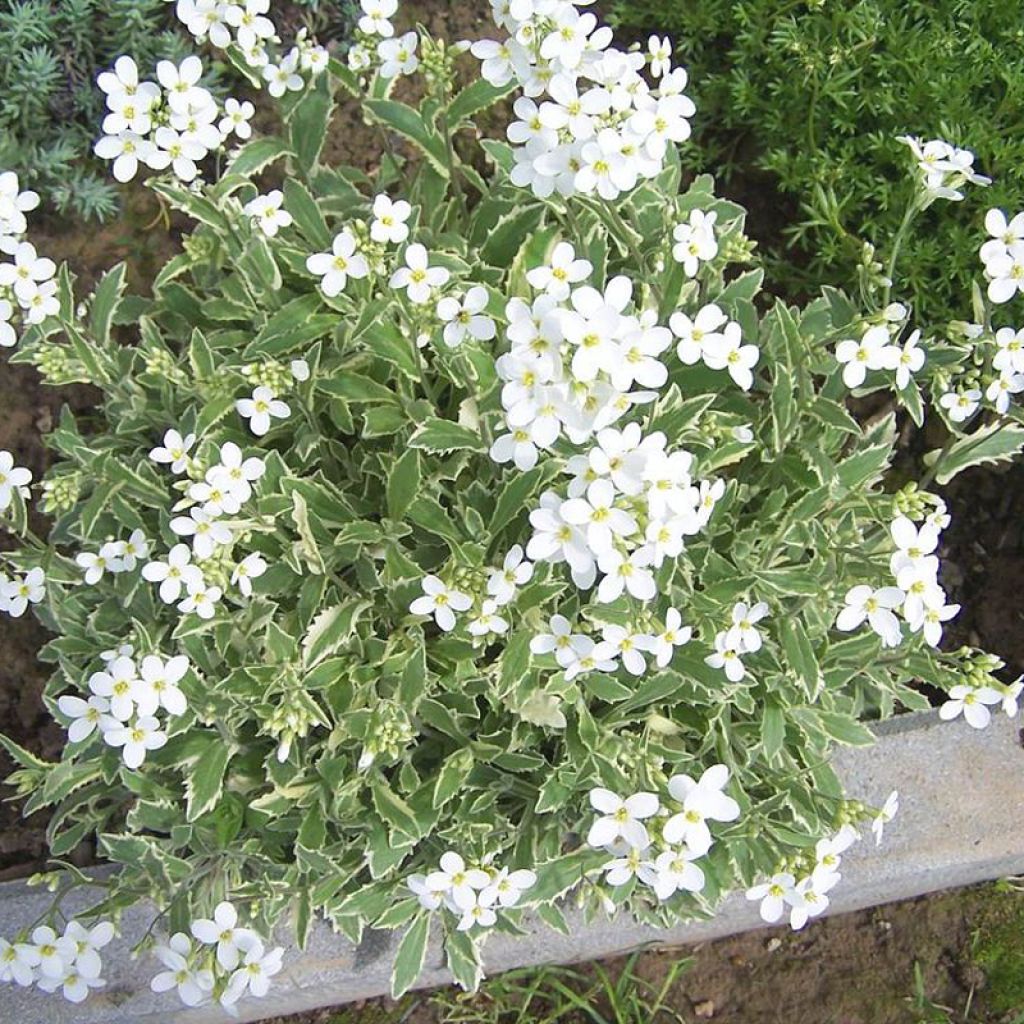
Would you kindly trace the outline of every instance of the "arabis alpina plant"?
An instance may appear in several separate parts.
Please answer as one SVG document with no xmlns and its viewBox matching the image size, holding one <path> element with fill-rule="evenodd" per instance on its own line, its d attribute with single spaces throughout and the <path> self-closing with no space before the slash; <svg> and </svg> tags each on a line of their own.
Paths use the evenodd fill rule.
<svg viewBox="0 0 1024 1024">
<path fill-rule="evenodd" d="M 151 897 L 169 922 L 152 985 L 192 1005 L 264 995 L 284 963 L 273 929 L 292 921 L 301 947 L 318 915 L 355 943 L 368 927 L 402 929 L 392 987 L 402 993 L 418 978 L 433 929 L 461 986 L 480 983 L 482 943 L 492 928 L 516 930 L 530 908 L 561 928 L 566 896 L 592 916 L 611 906 L 661 924 L 713 909 L 723 891 L 754 886 L 764 914 L 800 926 L 825 909 L 851 828 L 894 809 L 873 810 L 844 794 L 828 758 L 834 743 L 872 744 L 866 718 L 926 706 L 917 678 L 951 694 L 944 717 L 1016 712 L 1021 686 L 998 679 L 1003 664 L 976 651 L 943 651 L 943 626 L 958 610 L 944 595 L 938 551 L 948 512 L 924 486 L 894 490 L 885 477 L 898 445 L 894 411 L 861 426 L 844 407 L 846 367 L 858 389 L 895 385 L 911 412 L 949 390 L 951 360 L 909 333 L 910 310 L 876 291 L 865 309 L 832 292 L 800 309 L 762 296 L 740 207 L 717 198 L 706 176 L 683 191 L 676 143 L 686 135 L 685 75 L 660 39 L 645 54 L 617 52 L 592 14 L 560 0 L 495 8 L 504 41 L 473 46 L 484 67 L 425 35 L 408 39 L 392 3 L 363 3 L 362 46 L 385 54 L 320 68 L 316 50 L 271 57 L 265 0 L 179 5 L 197 31 L 247 50 L 282 88 L 283 135 L 249 140 L 226 161 L 220 180 L 181 187 L 171 158 L 150 185 L 196 225 L 145 298 L 125 294 L 125 267 L 114 267 L 80 305 L 71 278 L 13 240 L 8 305 L 56 280 L 53 312 L 26 327 L 16 356 L 55 382 L 88 381 L 104 398 L 81 424 L 65 410 L 50 440 L 56 459 L 41 485 L 54 526 L 48 542 L 27 533 L 22 475 L 10 465 L 5 523 L 28 543 L 4 556 L 0 608 L 14 616 L 33 608 L 54 636 L 42 654 L 56 669 L 44 699 L 69 736 L 60 761 L 43 762 L 4 738 L 28 812 L 52 809 L 51 853 L 63 859 L 86 837 L 119 869 L 95 914 L 120 912 L 129 897 Z M 401 135 L 416 156 L 400 170 L 385 160 L 375 175 L 326 165 L 323 151 L 336 103 L 356 99 L 390 139 Z M 184 62 L 158 74 L 163 114 L 210 126 L 195 64 Z M 484 139 L 481 156 L 453 143 L 475 115 L 516 90 L 514 145 Z M 58 953 L 32 952 L 22 939 L 0 950 L 0 968 L 17 980 L 43 970 L 79 994 Z M 993 456 L 993 436 L 969 434 L 936 456 L 928 480 Z M 388 74 L 416 71 L 426 95 L 417 109 L 391 97 Z M 108 97 L 152 93 L 125 62 L 105 82 Z M 1001 373 L 1018 374 L 1016 333 L 990 341 Z M 18 228 L 14 199 L 0 213 Z"/>
</svg>

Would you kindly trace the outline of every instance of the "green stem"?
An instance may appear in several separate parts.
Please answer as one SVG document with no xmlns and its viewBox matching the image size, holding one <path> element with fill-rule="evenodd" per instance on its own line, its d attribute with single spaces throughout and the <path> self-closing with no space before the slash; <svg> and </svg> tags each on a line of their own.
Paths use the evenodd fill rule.
<svg viewBox="0 0 1024 1024">
<path fill-rule="evenodd" d="M 884 290 L 883 306 L 888 305 L 893 286 L 896 265 L 899 253 L 913 220 L 920 211 L 918 200 L 916 195 L 909 205 L 894 238 L 886 275 L 888 282 Z"/>
</svg>

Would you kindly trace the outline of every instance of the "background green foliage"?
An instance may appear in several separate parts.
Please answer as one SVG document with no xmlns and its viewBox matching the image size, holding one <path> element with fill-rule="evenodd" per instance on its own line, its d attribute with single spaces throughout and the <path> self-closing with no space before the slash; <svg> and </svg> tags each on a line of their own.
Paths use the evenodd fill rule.
<svg viewBox="0 0 1024 1024">
<path fill-rule="evenodd" d="M 903 133 L 942 138 L 975 151 L 977 168 L 996 179 L 990 189 L 970 191 L 963 204 L 939 203 L 919 224 L 900 261 L 894 297 L 909 299 L 931 320 L 965 318 L 970 277 L 977 274 L 982 212 L 990 206 L 1020 208 L 1024 186 L 1024 27 L 1001 0 L 862 0 L 856 3 L 821 0 L 613 0 L 610 17 L 626 31 L 668 33 L 691 78 L 689 92 L 697 103 L 693 146 L 684 148 L 684 158 L 701 171 L 710 171 L 752 208 L 756 225 L 759 206 L 766 221 L 762 229 L 774 257 L 773 280 L 793 296 L 829 282 L 850 288 L 860 253 L 859 236 L 882 246 L 894 235 L 912 188 L 908 150 L 893 137 Z M 789 195 L 800 212 L 795 221 L 776 211 L 775 185 Z M 778 235 L 796 244 L 794 252 L 774 243 Z M 769 174 L 767 180 L 750 174 L 752 167 Z"/>
</svg>

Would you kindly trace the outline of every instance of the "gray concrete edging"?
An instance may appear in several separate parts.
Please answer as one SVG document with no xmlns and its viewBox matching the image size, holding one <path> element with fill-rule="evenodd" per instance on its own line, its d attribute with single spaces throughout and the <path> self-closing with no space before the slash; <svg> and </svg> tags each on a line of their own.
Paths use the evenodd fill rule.
<svg viewBox="0 0 1024 1024">
<path fill-rule="evenodd" d="M 844 857 L 842 883 L 832 892 L 829 913 L 840 913 L 1024 872 L 1024 756 L 1016 723 L 1000 715 L 986 731 L 972 730 L 962 719 L 944 724 L 933 711 L 895 719 L 881 727 L 876 747 L 837 750 L 834 763 L 849 795 L 879 805 L 893 788 L 900 790 L 902 810 L 877 851 L 869 834 Z M 380 995 L 388 991 L 391 963 L 400 933 L 371 932 L 357 948 L 320 923 L 315 926 L 306 952 L 286 952 L 285 967 L 266 998 L 244 1000 L 233 1017 L 218 1008 L 182 1009 L 173 992 L 158 996 L 149 990 L 149 980 L 160 968 L 150 955 L 133 961 L 128 953 L 152 921 L 152 908 L 134 907 L 124 914 L 121 934 L 103 953 L 108 986 L 77 1006 L 36 990 L 0 985 L 0 1020 L 29 1024 L 206 1024 L 254 1021 Z M 535 918 L 524 922 L 529 934 L 518 937 L 495 933 L 484 947 L 488 973 L 544 963 L 570 963 L 623 953 L 640 947 L 690 944 L 762 927 L 756 906 L 736 892 L 725 900 L 715 918 L 659 931 L 626 918 L 586 924 L 577 910 L 566 911 L 573 934 L 563 937 Z M 19 882 L 0 885 L 0 936 L 10 937 L 45 911 L 50 895 Z M 423 987 L 450 983 L 436 932 L 420 982 Z M 89 897 L 83 892 L 67 899 L 68 909 L 89 905 Z"/>
</svg>

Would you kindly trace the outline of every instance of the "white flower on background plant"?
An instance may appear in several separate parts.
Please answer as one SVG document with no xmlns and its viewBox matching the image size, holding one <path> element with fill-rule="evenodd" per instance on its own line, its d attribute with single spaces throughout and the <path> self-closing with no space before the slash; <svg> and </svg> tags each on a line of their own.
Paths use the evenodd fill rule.
<svg viewBox="0 0 1024 1024">
<path fill-rule="evenodd" d="M 789 901 L 795 892 L 796 882 L 795 876 L 788 872 L 781 872 L 774 875 L 767 881 L 752 887 L 746 891 L 746 900 L 760 902 L 759 911 L 761 917 L 765 922 L 774 924 L 780 920 Z"/>
<path fill-rule="evenodd" d="M 660 38 L 653 34 L 648 41 L 648 52 L 650 59 L 650 69 L 653 77 L 658 78 L 669 73 L 672 53 L 672 45 L 668 37 Z"/>
<path fill-rule="evenodd" d="M 11 943 L 0 936 L 0 982 L 14 982 L 23 987 L 31 986 L 36 981 L 36 972 L 40 965 L 41 957 L 36 947 L 26 942 Z"/>
<path fill-rule="evenodd" d="M 712 668 L 722 669 L 731 682 L 738 682 L 744 678 L 746 670 L 741 657 L 744 652 L 742 648 L 738 647 L 730 636 L 730 631 L 721 631 L 716 634 L 714 642 L 714 653 L 704 658 L 705 664 Z"/>
<path fill-rule="evenodd" d="M 472 286 L 461 299 L 453 297 L 442 298 L 437 304 L 437 315 L 444 324 L 443 338 L 448 347 L 455 348 L 462 344 L 467 336 L 479 341 L 492 340 L 497 334 L 495 321 L 484 313 L 489 300 L 487 290 L 481 286 Z"/>
<path fill-rule="evenodd" d="M 88 979 L 98 979 L 102 969 L 102 963 L 99 951 L 112 941 L 115 931 L 113 923 L 109 921 L 100 921 L 91 928 L 87 928 L 77 921 L 73 920 L 66 925 L 63 937 L 74 943 L 74 966 L 78 974 Z"/>
<path fill-rule="evenodd" d="M 253 223 L 268 237 L 276 236 L 281 228 L 290 226 L 293 222 L 292 215 L 283 208 L 284 197 L 281 190 L 275 189 L 264 195 L 258 195 L 243 206 L 243 213 L 250 217 Z"/>
<path fill-rule="evenodd" d="M 322 278 L 320 288 L 327 297 L 334 297 L 344 291 L 349 278 L 360 279 L 367 277 L 369 273 L 369 267 L 365 257 L 357 251 L 357 242 L 351 231 L 347 227 L 334 237 L 331 253 L 316 253 L 306 258 L 306 267 L 309 272 Z"/>
<path fill-rule="evenodd" d="M 669 664 L 673 656 L 676 647 L 684 645 L 689 642 L 692 636 L 692 628 L 688 626 L 683 626 L 681 613 L 675 608 L 669 608 L 665 617 L 665 625 L 663 631 L 652 638 L 648 649 L 654 656 L 658 667 L 663 668 Z"/>
<path fill-rule="evenodd" d="M 392 200 L 388 195 L 381 193 L 376 196 L 373 205 L 373 220 L 370 230 L 371 238 L 378 243 L 387 244 L 403 244 L 410 234 L 407 223 L 412 211 L 411 205 L 405 200 Z"/>
<path fill-rule="evenodd" d="M 287 403 L 275 397 L 274 392 L 268 387 L 260 385 L 255 388 L 250 399 L 241 399 L 236 402 L 236 410 L 242 418 L 249 420 L 249 427 L 255 436 L 264 436 L 270 429 L 273 419 L 287 419 L 291 414 L 291 410 Z"/>
<path fill-rule="evenodd" d="M 952 720 L 962 714 L 969 725 L 976 729 L 986 728 L 992 719 L 989 706 L 1000 704 L 1003 698 L 1001 694 L 990 686 L 977 687 L 970 685 L 959 684 L 952 686 L 948 693 L 949 699 L 939 707 L 940 718 L 947 721 Z"/>
<path fill-rule="evenodd" d="M 906 594 L 897 587 L 886 587 L 875 589 L 867 585 L 858 585 L 848 591 L 845 598 L 845 606 L 840 612 L 836 621 L 836 628 L 845 632 L 853 631 L 866 621 L 881 638 L 885 646 L 894 647 L 899 645 L 902 639 L 902 633 L 899 622 L 893 610 L 903 604 Z"/>
<path fill-rule="evenodd" d="M 231 581 L 245 597 L 251 597 L 253 592 L 253 580 L 262 576 L 268 568 L 268 564 L 259 553 L 252 552 L 236 565 L 231 576 Z"/>
<path fill-rule="evenodd" d="M 198 84 L 202 74 L 202 63 L 198 56 L 189 55 L 176 66 L 172 61 L 166 60 L 159 61 L 156 67 L 157 79 L 166 92 L 167 101 L 172 111 L 179 112 L 187 112 L 192 104 L 201 104 L 204 100 L 204 92 Z"/>
<path fill-rule="evenodd" d="M 621 842 L 615 842 L 613 850 L 623 854 L 604 864 L 601 869 L 606 872 L 605 880 L 608 884 L 616 887 L 624 885 L 636 878 L 645 878 L 653 882 L 655 876 L 654 865 L 650 858 L 652 850 L 650 846 L 638 847 L 631 847 Z"/>
<path fill-rule="evenodd" d="M 729 780 L 729 769 L 722 763 L 706 769 L 698 782 L 686 774 L 673 775 L 668 785 L 670 796 L 682 805 L 682 810 L 669 818 L 664 824 L 663 833 L 666 842 L 673 844 L 685 843 L 698 857 L 709 850 L 712 844 L 712 837 L 706 821 L 732 822 L 740 817 L 740 805 L 723 791 Z"/>
<path fill-rule="evenodd" d="M 872 822 L 871 828 L 876 840 L 876 846 L 881 844 L 885 827 L 894 819 L 899 809 L 899 798 L 898 791 L 893 790 L 888 796 L 884 804 Z"/>
<path fill-rule="evenodd" d="M 265 950 L 262 942 L 257 938 L 245 952 L 241 962 L 229 980 L 228 985 L 220 1000 L 222 1006 L 229 1008 L 247 991 L 253 996 L 262 999 L 270 989 L 270 979 L 282 970 L 283 947 L 277 947 L 269 951 Z"/>
<path fill-rule="evenodd" d="M 605 574 L 598 587 L 596 597 L 600 603 L 612 603 L 625 592 L 640 601 L 650 601 L 657 595 L 657 586 L 650 568 L 651 558 L 649 550 L 642 547 L 627 555 L 618 550 L 606 550 L 597 557 L 599 570 Z"/>
<path fill-rule="evenodd" d="M 623 799 L 611 791 L 600 787 L 591 790 L 589 796 L 590 805 L 601 815 L 593 823 L 588 832 L 587 841 L 590 846 L 597 848 L 611 846 L 620 838 L 636 850 L 646 849 L 650 842 L 647 829 L 643 822 L 659 812 L 660 802 L 656 794 L 649 792 L 640 792 Z"/>
<path fill-rule="evenodd" d="M 898 361 L 896 365 L 896 385 L 898 390 L 908 389 L 913 375 L 923 367 L 926 360 L 926 352 L 918 345 L 921 335 L 920 330 L 914 330 L 907 338 L 899 352 Z"/>
<path fill-rule="evenodd" d="M 732 622 L 727 635 L 728 641 L 733 649 L 753 653 L 759 651 L 762 645 L 762 638 L 755 625 L 769 614 L 769 606 L 764 602 L 759 602 L 750 607 L 744 602 L 737 602 L 734 606 L 732 612 Z"/>
<path fill-rule="evenodd" d="M 676 351 L 679 358 L 685 365 L 694 365 L 703 358 L 706 347 L 725 340 L 723 330 L 729 322 L 727 316 L 721 308 L 712 302 L 702 307 L 693 319 L 680 312 L 674 313 L 669 320 L 669 327 L 679 340 Z"/>
<path fill-rule="evenodd" d="M 1005 373 L 1024 373 L 1024 328 L 1017 330 L 1011 327 L 1004 327 L 996 331 L 994 340 L 998 350 L 993 358 L 993 366 L 995 370 Z M 1019 216 L 1024 217 L 1024 213 Z"/>
<path fill-rule="evenodd" d="M 162 993 L 177 987 L 178 996 L 186 1007 L 198 1007 L 210 997 L 215 984 L 212 972 L 206 969 L 197 969 L 192 963 L 192 942 L 186 934 L 179 932 L 171 936 L 167 944 L 155 946 L 153 952 L 166 970 L 156 975 L 149 984 L 153 992 Z"/>
<path fill-rule="evenodd" d="M 868 370 L 897 369 L 903 352 L 899 347 L 892 345 L 889 330 L 884 326 L 874 326 L 867 329 L 860 340 L 847 339 L 839 342 L 836 349 L 836 359 L 843 367 L 843 382 L 850 389 L 859 387 L 864 384 Z"/>
<path fill-rule="evenodd" d="M 268 93 L 275 98 L 281 98 L 287 91 L 300 91 L 304 86 L 304 80 L 298 73 L 299 54 L 294 50 L 286 56 L 279 64 L 267 63 L 262 69 L 263 78 L 268 84 Z"/>
<path fill-rule="evenodd" d="M 841 862 L 841 856 L 860 838 L 858 833 L 851 825 L 846 824 L 836 834 L 819 840 L 815 846 L 815 872 L 837 872 Z"/>
<path fill-rule="evenodd" d="M 956 423 L 962 423 L 971 418 L 978 409 L 982 396 L 982 391 L 973 388 L 963 391 L 946 393 L 939 397 L 939 404 L 946 412 L 951 422 Z"/>
<path fill-rule="evenodd" d="M 160 464 L 170 465 L 171 472 L 177 475 L 183 473 L 188 465 L 190 452 L 196 441 L 196 436 L 193 432 L 183 437 L 176 429 L 169 429 L 165 434 L 161 445 L 152 449 L 149 454 L 150 459 Z"/>
<path fill-rule="evenodd" d="M 597 643 L 589 636 L 579 636 L 570 650 L 570 657 L 565 667 L 565 675 L 567 683 L 580 675 L 592 672 L 613 672 L 616 667 L 617 652 L 615 646 L 605 641 Z"/>
<path fill-rule="evenodd" d="M 56 274 L 56 264 L 49 258 L 39 256 L 33 244 L 29 242 L 20 242 L 13 254 L 13 262 L 0 264 L 0 287 L 11 287 L 20 303 L 25 306 L 30 302 L 42 283 L 50 280 Z"/>
<path fill-rule="evenodd" d="M 57 281 L 49 280 L 40 284 L 34 291 L 24 306 L 26 319 L 32 324 L 39 324 L 49 317 L 56 316 L 60 311 L 60 304 L 57 294 Z"/>
<path fill-rule="evenodd" d="M 527 472 L 536 466 L 539 456 L 537 447 L 528 431 L 517 428 L 507 433 L 499 436 L 492 445 L 489 451 L 491 459 L 500 464 L 511 462 L 522 472 Z"/>
<path fill-rule="evenodd" d="M 199 559 L 209 559 L 217 547 L 229 544 L 233 537 L 231 525 L 214 517 L 199 507 L 193 507 L 187 516 L 180 516 L 170 520 L 170 529 L 178 536 L 192 538 L 192 547 L 195 557 Z"/>
<path fill-rule="evenodd" d="M 986 264 L 994 258 L 1002 256 L 1008 253 L 1024 252 L 1024 213 L 1017 213 L 1008 221 L 1006 215 L 1002 210 L 994 208 L 987 212 L 984 222 L 986 232 L 992 237 L 982 245 L 979 254 L 982 262 Z"/>
<path fill-rule="evenodd" d="M 35 928 L 30 936 L 39 956 L 39 971 L 45 978 L 58 979 L 63 977 L 67 968 L 74 958 L 75 945 L 73 940 L 58 937 L 51 927 L 42 925 Z"/>
<path fill-rule="evenodd" d="M 467 931 L 475 927 L 487 928 L 493 926 L 497 920 L 496 912 L 489 901 L 491 894 L 485 899 L 485 890 L 475 895 L 474 903 L 466 907 L 459 908 L 461 913 L 460 919 L 456 927 L 458 931 Z"/>
<path fill-rule="evenodd" d="M 1017 716 L 1019 710 L 1018 701 L 1024 689 L 1024 676 L 1009 684 L 1004 684 L 1002 696 L 1002 709 L 1008 717 L 1013 718 Z"/>
<path fill-rule="evenodd" d="M 242 140 L 248 140 L 252 134 L 252 128 L 249 122 L 255 113 L 255 107 L 250 101 L 244 101 L 240 102 L 233 98 L 226 98 L 224 105 L 224 116 L 219 123 L 218 128 L 222 136 L 226 137 L 232 133 Z"/>
<path fill-rule="evenodd" d="M 474 636 L 483 637 L 495 634 L 505 634 L 509 627 L 509 622 L 498 614 L 498 605 L 496 601 L 489 599 L 483 601 L 480 611 L 475 618 L 471 620 L 467 627 L 469 633 Z"/>
<path fill-rule="evenodd" d="M 614 647 L 624 668 L 631 674 L 635 676 L 643 675 L 647 668 L 646 661 L 642 652 L 650 650 L 654 638 L 646 634 L 636 632 L 635 628 L 614 624 L 606 624 L 602 630 L 602 639 Z"/>
<path fill-rule="evenodd" d="M 132 131 L 126 131 L 113 135 L 104 135 L 94 145 L 94 154 L 104 160 L 113 161 L 112 173 L 117 181 L 124 183 L 132 180 L 138 172 L 140 162 L 149 166 L 157 151 L 153 142 Z"/>
<path fill-rule="evenodd" d="M 171 715 L 177 716 L 184 714 L 187 708 L 186 698 L 178 685 L 189 669 L 189 659 L 182 654 L 165 660 L 155 655 L 146 655 L 138 666 L 138 680 L 132 691 L 139 715 L 143 717 L 155 715 L 161 706 Z"/>
<path fill-rule="evenodd" d="M 568 619 L 558 613 L 549 619 L 549 633 L 535 635 L 531 640 L 530 649 L 533 654 L 540 655 L 553 653 L 559 665 L 564 668 L 572 663 L 580 649 L 580 641 L 585 638 L 583 634 L 572 633 L 572 626 Z"/>
<path fill-rule="evenodd" d="M 128 721 L 135 712 L 135 700 L 138 678 L 135 662 L 131 658 L 120 656 L 108 663 L 104 671 L 95 673 L 89 678 L 89 688 L 93 694 L 109 700 L 111 715 L 120 722 Z"/>
<path fill-rule="evenodd" d="M 491 570 L 487 583 L 487 593 L 493 598 L 497 605 L 505 605 L 513 599 L 518 588 L 523 586 L 531 580 L 534 570 L 533 564 L 525 560 L 522 546 L 517 544 L 512 547 L 506 555 L 501 569 Z"/>
<path fill-rule="evenodd" d="M 32 472 L 26 468 L 14 466 L 14 456 L 8 451 L 0 449 L 0 513 L 10 506 L 15 493 L 26 499 L 29 495 L 28 487 L 32 479 Z"/>
<path fill-rule="evenodd" d="M 206 945 L 216 945 L 216 957 L 219 964 L 227 970 L 233 970 L 238 966 L 242 953 L 250 948 L 258 941 L 258 937 L 252 929 L 238 926 L 238 912 L 230 902 L 222 901 L 215 907 L 212 919 L 202 917 L 192 922 L 191 931 L 194 938 Z"/>
<path fill-rule="evenodd" d="M 358 26 L 361 31 L 369 35 L 379 35 L 386 38 L 393 37 L 394 30 L 390 20 L 395 14 L 398 8 L 397 0 L 360 0 L 360 5 L 364 14 L 359 18 Z"/>
<path fill-rule="evenodd" d="M 416 304 L 425 304 L 430 300 L 432 289 L 441 287 L 449 280 L 450 274 L 448 270 L 442 267 L 430 267 L 428 252 L 422 244 L 414 243 L 407 248 L 405 254 L 405 266 L 397 269 L 390 278 L 390 287 L 394 289 L 406 289 L 409 300 Z"/>
<path fill-rule="evenodd" d="M 101 726 L 104 717 L 110 714 L 110 703 L 106 698 L 93 695 L 86 700 L 73 695 L 65 695 L 58 698 L 57 705 L 61 713 L 71 720 L 68 730 L 69 741 L 73 743 L 82 742 Z"/>
<path fill-rule="evenodd" d="M 160 583 L 159 596 L 164 603 L 171 604 L 178 600 L 183 587 L 201 585 L 203 578 L 202 572 L 197 565 L 191 565 L 192 551 L 186 544 L 178 543 L 171 548 L 165 562 L 152 561 L 142 567 L 142 577 L 148 581 Z"/>
<path fill-rule="evenodd" d="M 987 291 L 988 298 L 995 304 L 1003 304 L 1010 301 L 1019 292 L 1024 292 L 1024 247 L 1015 246 L 1012 250 L 992 257 L 985 265 L 985 273 L 989 280 Z"/>
<path fill-rule="evenodd" d="M 419 40 L 416 32 L 410 31 L 396 39 L 392 38 L 383 39 L 377 46 L 377 54 L 381 64 L 379 72 L 382 79 L 390 79 L 402 75 L 412 75 L 419 66 L 419 59 L 416 52 Z"/>
<path fill-rule="evenodd" d="M 29 604 L 39 604 L 45 597 L 45 574 L 42 568 L 36 567 L 29 570 L 23 577 L 4 580 L 0 576 L 0 607 L 12 617 L 16 618 L 23 615 Z"/>
<path fill-rule="evenodd" d="M 207 155 L 208 149 L 188 132 L 183 133 L 167 125 L 157 128 L 154 139 L 158 152 L 148 153 L 147 164 L 154 169 L 161 169 L 169 164 L 174 174 L 182 181 L 187 183 L 193 181 L 199 173 L 198 165 Z"/>
<path fill-rule="evenodd" d="M 701 892 L 705 885 L 705 876 L 703 870 L 693 862 L 700 854 L 686 846 L 661 852 L 653 862 L 654 877 L 651 886 L 659 900 L 668 900 L 676 891 Z"/>
<path fill-rule="evenodd" d="M 200 618 L 206 620 L 212 619 L 216 612 L 216 604 L 222 597 L 221 587 L 209 586 L 203 581 L 198 583 L 187 585 L 187 597 L 176 606 L 182 614 L 195 614 Z"/>
<path fill-rule="evenodd" d="M 1024 374 L 1016 373 L 1008 374 L 1004 372 L 999 374 L 988 386 L 985 392 L 985 396 L 988 401 L 992 402 L 998 412 L 1004 414 L 1008 411 L 1012 396 L 1024 392 Z"/>
<path fill-rule="evenodd" d="M 446 632 L 454 629 L 456 622 L 455 612 L 468 611 L 472 606 L 472 598 L 462 592 L 449 588 L 435 575 L 427 575 L 422 582 L 423 596 L 415 599 L 410 606 L 410 611 L 416 615 L 433 615 L 438 626 Z"/>
<path fill-rule="evenodd" d="M 480 894 L 480 901 L 489 906 L 496 903 L 502 907 L 511 907 L 517 904 L 525 892 L 536 884 L 537 874 L 531 870 L 523 869 L 511 871 L 506 867 L 501 869 L 497 875 L 492 878 L 489 884 Z"/>
<path fill-rule="evenodd" d="M 426 876 L 422 874 L 413 874 L 406 879 L 407 888 L 416 896 L 421 908 L 431 911 L 439 909 L 444 901 L 444 889 L 438 890 L 432 889 L 427 885 Z"/>
<path fill-rule="evenodd" d="M 426 885 L 429 890 L 446 895 L 460 911 L 465 911 L 477 904 L 477 894 L 487 888 L 491 882 L 491 876 L 481 868 L 469 868 L 462 856 L 453 851 L 448 851 L 441 856 L 439 870 L 430 873 L 426 878 Z"/>
<path fill-rule="evenodd" d="M 800 881 L 789 898 L 791 903 L 790 920 L 791 927 L 795 930 L 800 930 L 806 925 L 807 921 L 824 913 L 829 904 L 828 892 L 838 884 L 841 876 L 837 873 L 824 873 L 816 876 L 812 875 Z"/>
<path fill-rule="evenodd" d="M 122 748 L 122 756 L 125 766 L 133 770 L 139 768 L 144 761 L 148 752 L 162 748 L 167 743 L 167 735 L 162 731 L 159 720 L 155 716 L 138 717 L 132 722 L 112 721 L 109 727 L 103 730 L 103 739 L 108 745 Z"/>
<path fill-rule="evenodd" d="M 713 211 L 706 213 L 700 210 L 691 210 L 688 222 L 677 224 L 673 230 L 674 243 L 672 254 L 675 261 L 682 264 L 687 277 L 692 278 L 698 273 L 700 265 L 716 258 L 719 249 L 714 230 L 717 214 Z"/>
<path fill-rule="evenodd" d="M 577 259 L 573 244 L 566 242 L 560 242 L 555 247 L 547 264 L 535 268 L 527 272 L 527 281 L 535 289 L 545 292 L 560 302 L 569 298 L 572 285 L 577 284 L 587 279 L 593 271 L 593 265 L 586 259 Z"/>
</svg>

